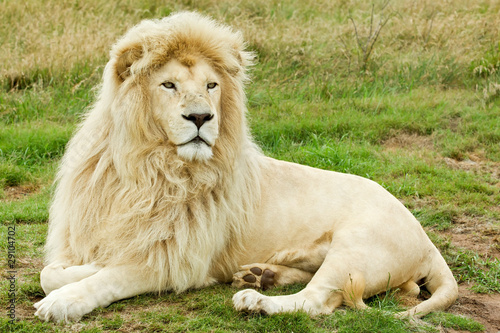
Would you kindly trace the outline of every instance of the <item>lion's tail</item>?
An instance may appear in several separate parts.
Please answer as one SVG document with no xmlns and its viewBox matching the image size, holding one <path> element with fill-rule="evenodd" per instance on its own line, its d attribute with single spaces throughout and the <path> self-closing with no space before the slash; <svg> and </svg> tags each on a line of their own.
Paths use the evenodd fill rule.
<svg viewBox="0 0 500 333">
<path fill-rule="evenodd" d="M 434 258 L 435 262 L 429 275 L 425 279 L 425 286 L 432 295 L 430 298 L 422 302 L 416 306 L 404 312 L 398 313 L 398 317 L 406 317 L 408 316 L 416 318 L 422 317 L 431 312 L 444 310 L 450 306 L 458 297 L 458 287 L 455 279 L 451 271 L 443 258 L 439 255 Z"/>
</svg>

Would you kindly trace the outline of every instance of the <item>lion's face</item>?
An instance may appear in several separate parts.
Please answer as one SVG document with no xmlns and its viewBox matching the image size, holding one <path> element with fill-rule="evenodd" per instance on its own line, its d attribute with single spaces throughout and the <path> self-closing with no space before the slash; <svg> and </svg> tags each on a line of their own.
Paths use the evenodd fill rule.
<svg viewBox="0 0 500 333">
<path fill-rule="evenodd" d="M 191 66 L 184 65 L 174 59 L 166 64 L 153 74 L 150 81 L 150 91 L 152 98 L 152 108 L 155 117 L 166 133 L 169 141 L 177 147 L 177 154 L 182 158 L 189 161 L 206 161 L 212 157 L 212 149 L 219 135 L 219 127 L 221 96 L 220 78 L 214 69 L 206 62 L 200 59 Z"/>
</svg>

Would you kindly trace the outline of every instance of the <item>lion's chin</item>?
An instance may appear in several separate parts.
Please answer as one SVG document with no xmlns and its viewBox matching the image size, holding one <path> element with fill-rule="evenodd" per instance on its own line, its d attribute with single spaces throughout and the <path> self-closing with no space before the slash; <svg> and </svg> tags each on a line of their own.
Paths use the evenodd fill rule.
<svg viewBox="0 0 500 333">
<path fill-rule="evenodd" d="M 213 155 L 212 148 L 203 141 L 199 141 L 192 140 L 194 141 L 181 145 L 177 146 L 177 155 L 183 159 L 192 162 L 192 161 L 205 162 L 212 158 Z"/>
</svg>

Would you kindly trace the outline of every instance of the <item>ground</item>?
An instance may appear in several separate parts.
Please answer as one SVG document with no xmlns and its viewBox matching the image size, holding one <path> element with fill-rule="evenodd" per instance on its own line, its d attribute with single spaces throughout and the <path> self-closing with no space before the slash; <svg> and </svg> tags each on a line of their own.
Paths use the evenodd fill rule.
<svg viewBox="0 0 500 333">
<path fill-rule="evenodd" d="M 459 315 L 464 315 L 473 318 L 484 325 L 486 332 L 496 332 L 500 331 L 500 294 L 479 294 L 471 292 L 467 284 L 461 284 L 459 287 L 459 297 L 457 301 L 449 310 L 449 312 Z M 450 329 L 450 333 L 455 330 Z"/>
</svg>

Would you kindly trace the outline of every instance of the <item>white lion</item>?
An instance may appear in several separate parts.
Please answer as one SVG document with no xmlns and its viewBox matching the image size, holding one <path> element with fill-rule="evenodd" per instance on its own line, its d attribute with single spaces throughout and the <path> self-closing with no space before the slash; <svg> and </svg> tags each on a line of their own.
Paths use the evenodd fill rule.
<svg viewBox="0 0 500 333">
<path fill-rule="evenodd" d="M 68 145 L 58 176 L 58 184 L 50 212 L 49 232 L 46 247 L 46 266 L 41 273 L 41 284 L 47 296 L 35 305 L 37 317 L 45 320 L 64 321 L 77 320 L 94 309 L 141 293 L 170 290 L 177 292 L 228 281 L 239 287 L 264 288 L 298 282 L 308 283 L 305 289 L 294 295 L 269 297 L 250 288 L 236 293 L 233 299 L 235 309 L 270 314 L 304 309 L 313 315 L 329 313 L 343 304 L 364 309 L 363 299 L 392 288 L 398 288 L 416 295 L 423 283 L 433 296 L 401 314 L 418 317 L 447 308 L 457 297 L 457 284 L 445 261 L 412 214 L 396 199 L 379 185 L 361 177 L 316 169 L 264 157 L 250 138 L 245 118 L 245 95 L 246 67 L 251 64 L 252 54 L 246 51 L 240 34 L 199 14 L 183 12 L 158 20 L 147 20 L 132 29 L 113 47 L 99 97 Z"/>
</svg>

